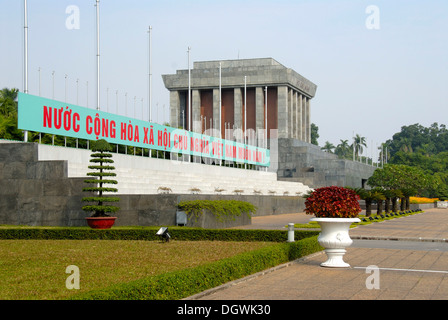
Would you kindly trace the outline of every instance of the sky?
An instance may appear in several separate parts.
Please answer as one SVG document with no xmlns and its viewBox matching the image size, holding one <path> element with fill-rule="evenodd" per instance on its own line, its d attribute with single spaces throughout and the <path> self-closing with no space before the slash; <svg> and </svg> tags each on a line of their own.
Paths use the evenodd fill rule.
<svg viewBox="0 0 448 320">
<path fill-rule="evenodd" d="M 294 70 L 317 85 L 317 93 L 311 104 L 311 121 L 319 127 L 319 145 L 323 146 L 327 140 L 336 146 L 343 140 L 351 142 L 354 134 L 365 137 L 368 147 L 365 152 L 370 156 L 377 145 L 389 139 L 404 126 L 419 123 L 427 127 L 434 123 L 448 124 L 448 1 L 444 0 L 293 0 L 222 1 L 208 0 L 166 0 L 162 1 L 140 0 L 100 0 L 100 74 L 101 110 L 148 120 L 149 26 L 151 26 L 152 113 L 154 122 L 169 122 L 169 93 L 162 81 L 162 74 L 173 74 L 179 69 L 188 69 L 188 47 L 191 47 L 191 67 L 195 61 L 261 58 L 269 57 Z M 91 108 L 96 108 L 96 15 L 95 0 L 28 0 L 29 74 L 29 93 Z M 24 16 L 24 0 L 0 0 L 0 87 L 24 89 Z"/>
</svg>

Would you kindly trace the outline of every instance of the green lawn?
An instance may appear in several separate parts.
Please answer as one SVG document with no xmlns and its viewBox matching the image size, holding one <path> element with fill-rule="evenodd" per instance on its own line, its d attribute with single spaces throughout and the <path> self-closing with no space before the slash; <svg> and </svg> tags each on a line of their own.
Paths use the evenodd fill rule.
<svg viewBox="0 0 448 320">
<path fill-rule="evenodd" d="M 105 287 L 116 283 L 127 282 L 149 276 L 182 269 L 189 268 L 274 244 L 270 242 L 176 241 L 165 243 L 159 241 L 105 240 L 0 240 L 0 300 L 7 300 L 37 299 L 41 300 L 52 299 L 65 299 L 75 294 Z M 80 290 L 70 290 L 66 288 L 66 280 L 70 275 L 65 272 L 68 265 L 76 265 L 80 271 Z"/>
</svg>

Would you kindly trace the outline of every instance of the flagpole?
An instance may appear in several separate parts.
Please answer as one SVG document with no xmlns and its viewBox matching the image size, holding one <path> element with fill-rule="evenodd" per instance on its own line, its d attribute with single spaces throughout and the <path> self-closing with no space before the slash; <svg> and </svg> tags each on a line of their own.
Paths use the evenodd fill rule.
<svg viewBox="0 0 448 320">
<path fill-rule="evenodd" d="M 191 113 L 191 78 L 190 59 L 190 55 L 191 47 L 188 47 L 188 51 L 187 49 L 188 55 L 188 126 L 187 126 L 189 131 L 192 131 L 191 124 L 191 118 L 192 120 Z"/>
<path fill-rule="evenodd" d="M 24 93 L 28 95 L 28 27 L 27 8 L 27 0 L 24 0 Z M 28 142 L 28 131 L 24 131 L 24 142 Z"/>
<path fill-rule="evenodd" d="M 247 108 L 247 76 L 245 76 L 244 79 L 245 83 L 244 88 L 244 144 L 247 145 Z"/>
<path fill-rule="evenodd" d="M 265 90 L 265 145 L 267 149 L 267 130 L 268 132 L 267 123 L 267 108 L 268 100 L 267 102 L 268 92 L 268 88 L 266 85 Z"/>
<path fill-rule="evenodd" d="M 245 76 L 244 79 L 244 140 L 245 148 L 247 145 L 247 76 Z M 247 164 L 245 160 L 245 167 L 247 170 Z"/>
<path fill-rule="evenodd" d="M 97 110 L 100 110 L 100 40 L 99 19 L 99 0 L 96 0 L 96 22 L 97 50 Z"/>
<path fill-rule="evenodd" d="M 191 125 L 192 125 L 191 121 L 192 121 L 191 99 L 191 74 L 190 61 L 190 57 L 191 47 L 188 47 L 188 92 L 188 130 L 191 131 L 192 131 Z M 189 153 L 188 156 L 188 162 L 191 162 L 191 153 Z"/>
<path fill-rule="evenodd" d="M 152 51 L 151 53 L 152 47 L 152 43 L 151 45 L 152 39 L 152 26 L 149 26 L 149 31 L 148 29 L 149 37 L 149 92 L 148 96 L 149 110 L 149 122 L 152 122 L 152 64 Z"/>
<path fill-rule="evenodd" d="M 220 61 L 219 66 L 219 126 L 220 138 L 222 138 L 222 124 L 221 126 L 222 120 L 222 114 L 221 116 L 222 110 L 222 91 L 221 93 L 222 87 L 222 66 Z"/>
<path fill-rule="evenodd" d="M 265 95 L 265 142 L 266 150 L 268 147 L 267 135 L 268 131 L 267 122 L 267 118 L 268 114 L 267 114 L 268 96 L 268 88 L 266 85 L 265 90 L 266 90 Z M 266 171 L 268 171 L 268 167 L 266 167 Z"/>
</svg>

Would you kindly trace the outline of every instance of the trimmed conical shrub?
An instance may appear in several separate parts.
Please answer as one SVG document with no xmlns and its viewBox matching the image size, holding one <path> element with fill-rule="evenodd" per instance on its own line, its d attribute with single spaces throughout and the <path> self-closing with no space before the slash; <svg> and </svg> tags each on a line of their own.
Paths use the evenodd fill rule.
<svg viewBox="0 0 448 320">
<path fill-rule="evenodd" d="M 118 192 L 117 188 L 104 186 L 107 185 L 116 185 L 118 181 L 109 178 L 117 176 L 113 171 L 116 168 L 110 165 L 114 163 L 112 159 L 112 154 L 108 153 L 113 149 L 108 142 L 103 139 L 91 143 L 91 150 L 92 152 L 90 162 L 93 165 L 89 165 L 88 168 L 96 171 L 86 173 L 88 174 L 86 175 L 93 178 L 83 181 L 91 186 L 89 187 L 83 188 L 83 191 L 92 193 L 92 196 L 82 198 L 82 202 L 90 202 L 91 204 L 82 206 L 82 209 L 87 212 L 92 212 L 92 217 L 109 217 L 109 214 L 118 211 L 119 207 L 107 203 L 118 203 L 120 198 L 103 194 L 105 193 Z"/>
</svg>

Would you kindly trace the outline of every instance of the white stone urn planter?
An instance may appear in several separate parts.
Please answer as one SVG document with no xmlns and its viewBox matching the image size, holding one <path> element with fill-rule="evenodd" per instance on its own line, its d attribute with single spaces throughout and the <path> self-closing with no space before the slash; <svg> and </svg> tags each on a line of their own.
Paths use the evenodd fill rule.
<svg viewBox="0 0 448 320">
<path fill-rule="evenodd" d="M 346 248 L 350 246 L 353 242 L 349 235 L 350 224 L 362 221 L 358 218 L 312 218 L 311 221 L 316 221 L 321 227 L 321 232 L 318 237 L 318 242 L 325 250 L 328 260 L 320 264 L 322 267 L 345 268 L 351 266 L 342 260 L 346 252 Z"/>
</svg>

